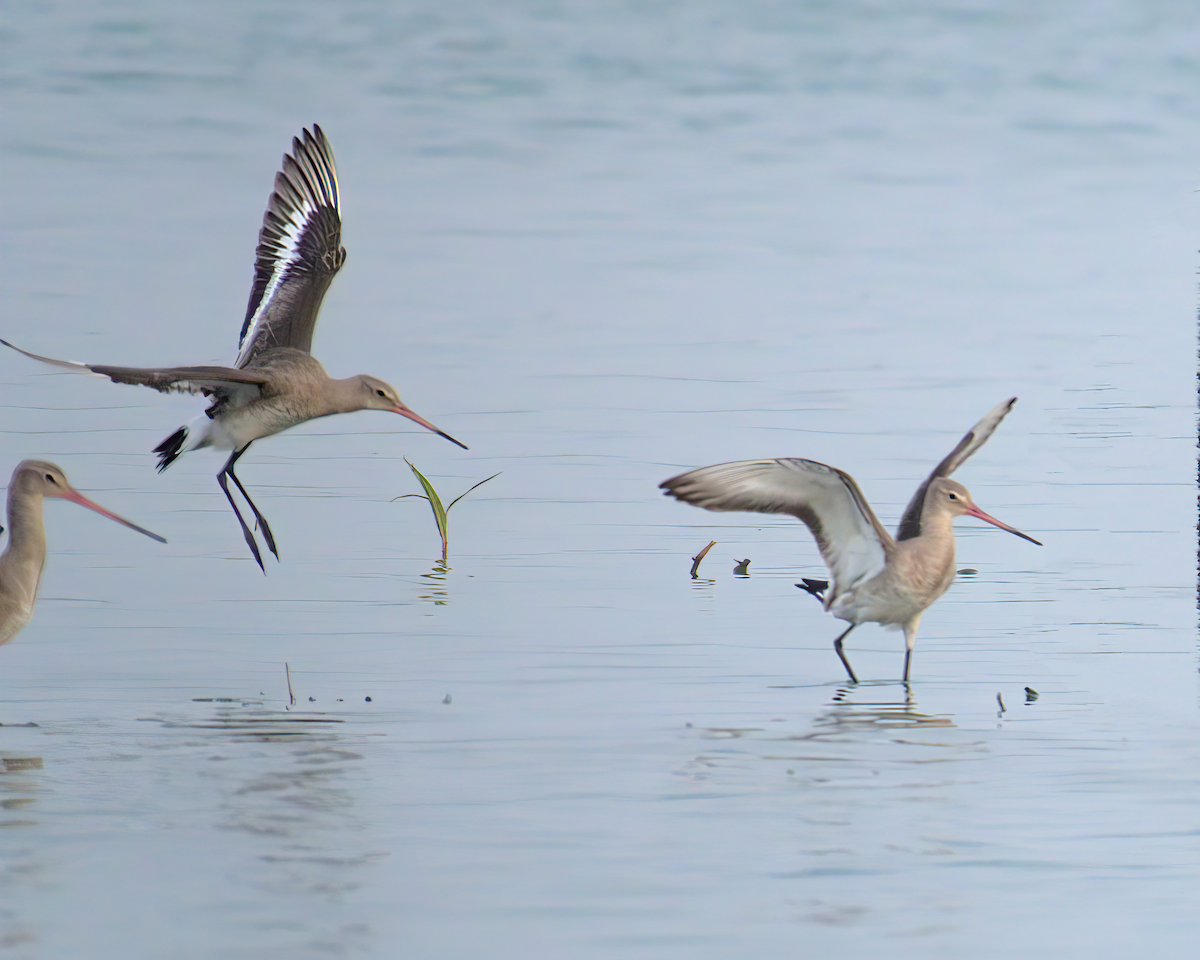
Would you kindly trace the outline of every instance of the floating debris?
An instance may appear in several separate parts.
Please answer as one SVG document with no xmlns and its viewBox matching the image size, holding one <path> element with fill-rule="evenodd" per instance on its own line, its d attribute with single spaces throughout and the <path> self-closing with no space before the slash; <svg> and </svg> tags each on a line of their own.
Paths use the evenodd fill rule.
<svg viewBox="0 0 1200 960">
<path fill-rule="evenodd" d="M 42 769 L 44 766 L 43 758 L 39 757 L 0 757 L 0 772 L 5 773 L 11 773 L 19 770 Z"/>
<path fill-rule="evenodd" d="M 700 564 L 712 547 L 716 545 L 717 541 L 713 540 L 701 550 L 696 555 L 692 557 L 692 566 L 690 572 L 690 576 L 695 580 L 698 576 L 698 569 Z"/>
</svg>

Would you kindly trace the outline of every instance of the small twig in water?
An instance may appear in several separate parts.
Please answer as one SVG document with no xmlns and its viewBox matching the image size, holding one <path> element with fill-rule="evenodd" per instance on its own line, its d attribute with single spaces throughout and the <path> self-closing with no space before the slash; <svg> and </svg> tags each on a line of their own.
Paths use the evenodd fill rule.
<svg viewBox="0 0 1200 960">
<path fill-rule="evenodd" d="M 695 580 L 698 576 L 698 569 L 702 561 L 712 547 L 716 545 L 717 541 L 713 540 L 696 555 L 692 559 L 693 563 L 691 568 L 690 575 Z"/>
<path fill-rule="evenodd" d="M 285 661 L 285 675 L 287 680 L 287 684 L 289 696 L 289 705 L 294 705 L 296 702 L 290 681 L 290 669 L 288 663 Z"/>
</svg>

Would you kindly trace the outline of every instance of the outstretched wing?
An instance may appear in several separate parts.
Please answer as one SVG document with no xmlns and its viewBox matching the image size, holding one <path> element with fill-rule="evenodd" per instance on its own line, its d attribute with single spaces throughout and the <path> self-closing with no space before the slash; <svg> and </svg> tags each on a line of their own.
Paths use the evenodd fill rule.
<svg viewBox="0 0 1200 960">
<path fill-rule="evenodd" d="M 998 405 L 968 431 L 953 450 L 937 465 L 913 495 L 905 510 L 897 529 L 896 540 L 902 541 L 919 536 L 921 531 L 920 521 L 927 489 L 932 480 L 941 477 L 948 477 L 956 470 L 988 440 L 1000 423 L 1016 403 L 1017 398 L 1013 397 Z"/>
<path fill-rule="evenodd" d="M 18 348 L 1 339 L 0 343 L 30 358 L 71 372 L 107 377 L 117 383 L 146 386 L 164 393 L 175 392 L 215 396 L 233 406 L 239 406 L 258 398 L 267 379 L 260 373 L 250 373 L 232 368 L 213 366 L 142 368 L 87 364 L 44 357 Z"/>
<path fill-rule="evenodd" d="M 714 511 L 742 511 L 791 514 L 806 524 L 816 541 L 822 557 L 833 577 L 834 589 L 826 595 L 826 610 L 836 596 L 882 571 L 895 544 L 866 501 L 853 478 L 842 471 L 814 461 L 802 459 L 769 459 L 726 463 L 697 469 L 662 482 L 659 486 L 677 499 Z"/>
<path fill-rule="evenodd" d="M 341 245 L 341 223 L 337 177 L 332 150 L 321 128 L 315 124 L 311 133 L 305 128 L 302 139 L 294 137 L 292 154 L 284 156 L 265 214 L 256 251 L 255 277 L 239 342 L 239 352 L 235 365 L 241 369 L 264 350 L 274 347 L 290 347 L 309 352 L 319 308 L 332 279 L 345 261 L 346 251 Z"/>
</svg>

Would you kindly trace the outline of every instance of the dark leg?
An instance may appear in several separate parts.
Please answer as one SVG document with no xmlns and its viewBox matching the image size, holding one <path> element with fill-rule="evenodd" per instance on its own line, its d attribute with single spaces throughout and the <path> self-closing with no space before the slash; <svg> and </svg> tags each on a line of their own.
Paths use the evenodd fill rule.
<svg viewBox="0 0 1200 960">
<path fill-rule="evenodd" d="M 265 518 L 261 514 L 232 469 L 235 462 L 248 448 L 250 444 L 248 444 L 232 456 L 223 471 L 231 477 L 253 512 L 257 523 L 271 552 L 279 559 L 273 536 Z"/>
<path fill-rule="evenodd" d="M 844 653 L 842 643 L 844 639 L 858 624 L 851 624 L 846 630 L 835 639 L 834 644 L 835 651 L 841 660 L 850 678 L 851 682 L 858 683 L 857 678 Z"/>
<path fill-rule="evenodd" d="M 265 574 L 265 570 L 259 549 L 234 500 L 228 488 L 225 471 L 223 469 L 217 476 L 218 482 L 239 522 L 246 541 L 256 561 Z"/>
<path fill-rule="evenodd" d="M 231 476 L 251 507 L 257 520 L 263 522 L 254 504 L 246 494 L 244 489 L 238 480 L 232 469 L 237 460 L 248 448 L 249 444 L 240 450 L 233 453 L 217 476 L 218 482 L 237 518 L 241 527 L 245 540 L 261 570 L 265 573 L 265 567 L 262 560 L 260 551 L 250 530 L 239 510 L 228 488 L 226 476 Z M 268 539 L 268 544 L 272 543 L 269 533 L 264 534 Z"/>
<path fill-rule="evenodd" d="M 906 651 L 902 681 L 909 681 L 910 665 L 915 643 L 915 639 L 920 619 L 920 613 L 914 619 L 904 625 L 904 630 L 906 642 Z"/>
</svg>

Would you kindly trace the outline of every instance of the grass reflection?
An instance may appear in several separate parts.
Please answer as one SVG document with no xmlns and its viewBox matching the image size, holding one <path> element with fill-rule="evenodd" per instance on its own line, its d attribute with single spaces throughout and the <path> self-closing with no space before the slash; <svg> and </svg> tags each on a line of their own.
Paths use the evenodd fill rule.
<svg viewBox="0 0 1200 960">
<path fill-rule="evenodd" d="M 431 571 L 420 575 L 428 588 L 428 592 L 420 594 L 419 599 L 430 602 L 436 605 L 446 605 L 450 602 L 450 598 L 447 583 L 447 578 L 451 569 L 445 560 L 436 561 Z"/>
</svg>

